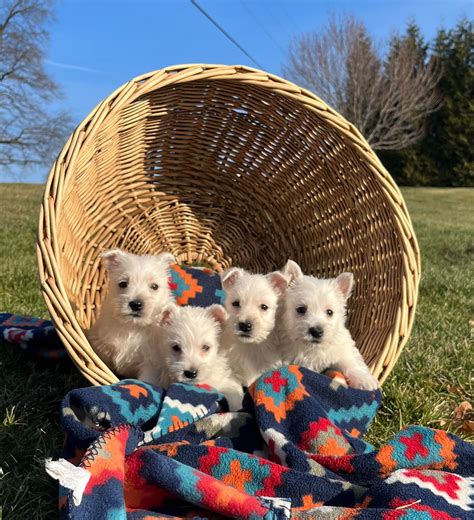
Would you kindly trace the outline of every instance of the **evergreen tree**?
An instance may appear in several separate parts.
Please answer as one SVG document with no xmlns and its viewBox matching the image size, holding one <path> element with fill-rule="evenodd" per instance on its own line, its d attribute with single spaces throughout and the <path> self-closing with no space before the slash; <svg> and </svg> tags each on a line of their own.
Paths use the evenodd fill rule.
<svg viewBox="0 0 474 520">
<path fill-rule="evenodd" d="M 443 75 L 439 86 L 443 96 L 443 104 L 440 110 L 429 118 L 429 132 L 424 140 L 420 144 L 420 153 L 431 158 L 435 170 L 433 174 L 436 185 L 449 186 L 474 186 L 474 45 L 473 22 L 463 18 L 454 29 L 448 32 L 440 30 L 435 42 L 434 51 L 443 68 Z"/>
<path fill-rule="evenodd" d="M 431 181 L 429 170 L 431 169 L 421 165 L 426 158 L 418 155 L 419 142 L 416 144 L 403 150 L 393 151 L 384 151 L 379 153 L 380 158 L 397 182 L 402 185 L 430 185 Z M 407 47 L 413 53 L 415 66 L 420 68 L 425 67 L 429 60 L 435 59 L 429 53 L 429 44 L 425 41 L 417 24 L 412 20 L 407 25 L 406 32 L 402 35 L 397 35 L 393 36 L 389 44 L 389 48 L 387 57 L 388 69 L 395 56 L 399 53 L 403 46 Z M 411 167 L 415 162 L 419 166 L 416 168 Z"/>
<path fill-rule="evenodd" d="M 416 145 L 400 152 L 388 152 L 381 155 L 381 159 L 399 184 L 408 185 L 461 186 L 474 186 L 474 45 L 473 22 L 462 18 L 455 28 L 451 30 L 440 29 L 432 46 L 431 55 L 441 68 L 442 74 L 438 87 L 442 100 L 441 108 L 428 116 L 425 137 Z M 405 38 L 417 46 L 421 58 L 426 59 L 428 51 L 416 28 L 408 26 Z"/>
</svg>

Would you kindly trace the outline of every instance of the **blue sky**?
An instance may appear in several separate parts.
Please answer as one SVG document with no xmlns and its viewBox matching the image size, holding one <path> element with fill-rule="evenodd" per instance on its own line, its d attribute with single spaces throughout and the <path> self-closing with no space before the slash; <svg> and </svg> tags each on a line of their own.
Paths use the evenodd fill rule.
<svg viewBox="0 0 474 520">
<path fill-rule="evenodd" d="M 58 5 L 56 20 L 52 25 L 47 67 L 54 79 L 62 86 L 65 96 L 61 103 L 71 114 L 75 122 L 79 123 L 99 101 L 132 77 L 173 64 L 188 63 L 215 63 L 255 65 L 217 30 L 188 0 L 61 0 Z M 353 13 L 366 24 L 375 38 L 382 41 L 395 31 L 402 31 L 407 21 L 412 18 L 419 24 L 425 36 L 430 39 L 440 26 L 451 28 L 462 14 L 472 17 L 474 13 L 474 1 L 458 0 L 270 0 L 198 0 L 199 4 L 213 17 L 268 71 L 279 75 L 288 44 L 292 37 L 300 32 L 322 29 L 330 13 Z M 48 169 L 41 169 L 20 175 L 22 180 L 28 182 L 43 182 Z M 7 180 L 0 173 L 0 179 Z"/>
</svg>

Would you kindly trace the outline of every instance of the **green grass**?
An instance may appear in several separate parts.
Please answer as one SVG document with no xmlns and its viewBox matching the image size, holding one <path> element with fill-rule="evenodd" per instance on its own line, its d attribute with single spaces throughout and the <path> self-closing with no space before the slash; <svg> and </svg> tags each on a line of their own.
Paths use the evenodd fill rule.
<svg viewBox="0 0 474 520">
<path fill-rule="evenodd" d="M 57 517 L 57 483 L 46 475 L 43 468 L 43 458 L 59 455 L 63 437 L 59 422 L 59 402 L 68 390 L 78 386 L 85 386 L 85 381 L 70 364 L 57 365 L 36 362 L 6 343 L 0 343 L 0 458 L 0 512 L 3 506 L 4 517 L 21 519 L 52 518 Z M 47 310 L 38 288 L 35 245 L 39 205 L 43 187 L 36 185 L 0 185 L 1 230 L 0 235 L 0 312 L 13 312 L 43 317 L 47 317 Z"/>
<path fill-rule="evenodd" d="M 473 399 L 474 350 L 472 340 L 474 279 L 473 275 L 474 245 L 474 189 L 413 189 L 403 190 L 414 224 L 422 253 L 422 284 L 413 334 L 396 367 L 384 386 L 385 399 L 383 407 L 369 434 L 369 440 L 378 445 L 405 425 L 417 423 L 434 427 L 440 427 L 440 420 L 448 420 L 441 428 L 452 429 L 449 420 L 454 407 L 462 401 Z M 57 486 L 43 471 L 43 458 L 59 455 L 62 439 L 58 413 L 60 400 L 69 389 L 87 384 L 71 365 L 58 365 L 34 362 L 5 343 L 0 348 L 0 376 L 3 382 L 0 395 L 0 469 L 0 503 L 6 518 L 47 518 L 55 516 Z M 30 185 L 0 185 L 0 203 L 2 223 L 0 238 L 0 310 L 47 317 L 46 309 L 38 288 L 35 251 L 37 216 L 42 187 Z"/>
<path fill-rule="evenodd" d="M 418 305 L 412 334 L 395 368 L 384 385 L 384 405 L 368 435 L 373 442 L 378 443 L 381 438 L 386 439 L 401 427 L 414 423 L 454 431 L 450 419 L 454 408 L 464 400 L 473 400 L 474 394 L 473 302 L 474 290 L 474 190 L 465 189 L 406 188 L 402 191 L 411 216 L 420 247 L 422 260 L 422 275 Z"/>
</svg>

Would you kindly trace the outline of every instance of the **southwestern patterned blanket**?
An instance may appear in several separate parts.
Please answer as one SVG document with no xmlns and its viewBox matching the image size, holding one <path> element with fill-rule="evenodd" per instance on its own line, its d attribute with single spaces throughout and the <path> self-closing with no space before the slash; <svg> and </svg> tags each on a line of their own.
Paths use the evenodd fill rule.
<svg viewBox="0 0 474 520">
<path fill-rule="evenodd" d="M 64 518 L 79 519 L 235 518 L 256 519 L 316 518 L 341 519 L 474 519 L 474 447 L 448 432 L 416 426 L 406 428 L 377 450 L 362 439 L 379 406 L 381 394 L 349 388 L 340 374 L 321 375 L 297 366 L 288 366 L 265 374 L 248 389 L 241 412 L 227 413 L 224 398 L 209 388 L 175 384 L 166 391 L 136 380 L 124 380 L 114 385 L 74 390 L 62 402 L 62 421 L 66 436 L 63 457 L 71 462 L 59 462 L 61 488 L 60 509 Z"/>
</svg>

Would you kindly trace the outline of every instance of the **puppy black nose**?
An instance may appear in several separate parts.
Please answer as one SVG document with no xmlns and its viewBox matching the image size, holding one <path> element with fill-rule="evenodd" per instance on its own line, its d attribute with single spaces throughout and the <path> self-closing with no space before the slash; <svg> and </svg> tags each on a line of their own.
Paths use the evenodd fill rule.
<svg viewBox="0 0 474 520">
<path fill-rule="evenodd" d="M 239 330 L 243 332 L 250 332 L 252 329 L 252 323 L 248 321 L 244 321 L 246 322 L 239 322 L 238 327 L 239 325 Z"/>
<path fill-rule="evenodd" d="M 191 370 L 185 370 L 183 373 L 186 378 L 190 379 L 194 379 L 196 378 L 198 374 L 198 370 L 194 369 L 189 369 Z"/>
<path fill-rule="evenodd" d="M 140 311 L 143 307 L 143 302 L 140 300 L 134 300 L 129 302 L 129 306 L 132 310 L 133 311 Z"/>
<path fill-rule="evenodd" d="M 317 326 L 318 327 L 313 327 L 309 328 L 309 331 L 308 331 L 313 338 L 318 339 L 322 337 L 324 332 L 324 331 L 321 327 Z"/>
</svg>

